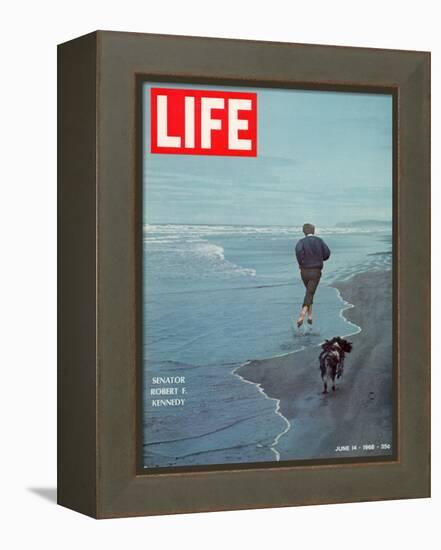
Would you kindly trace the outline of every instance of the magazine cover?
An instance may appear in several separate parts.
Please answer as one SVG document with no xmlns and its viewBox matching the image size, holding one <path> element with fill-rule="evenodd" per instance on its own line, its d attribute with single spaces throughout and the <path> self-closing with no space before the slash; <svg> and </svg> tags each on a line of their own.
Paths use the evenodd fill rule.
<svg viewBox="0 0 441 550">
<path fill-rule="evenodd" d="M 324 463 L 390 460 L 395 457 L 396 379 L 393 352 L 393 145 L 394 97 L 389 93 L 252 87 L 144 81 L 141 88 L 142 122 L 142 177 L 142 470 L 149 471 L 219 467 L 259 467 L 310 462 Z"/>
</svg>

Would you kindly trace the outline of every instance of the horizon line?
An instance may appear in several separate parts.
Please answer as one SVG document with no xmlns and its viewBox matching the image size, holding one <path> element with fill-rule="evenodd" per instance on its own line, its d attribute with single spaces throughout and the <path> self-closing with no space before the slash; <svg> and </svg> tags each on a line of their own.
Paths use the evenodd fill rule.
<svg viewBox="0 0 441 550">
<path fill-rule="evenodd" d="M 173 222 L 143 222 L 143 225 L 181 225 L 204 226 L 219 226 L 244 227 L 250 226 L 257 227 L 302 227 L 303 224 L 263 224 L 247 223 L 243 224 L 237 223 L 221 223 L 223 222 L 215 223 Z M 338 222 L 328 225 L 320 225 L 314 224 L 316 228 L 325 227 L 337 227 L 341 224 L 349 225 L 361 223 L 365 222 L 368 223 L 393 224 L 392 220 L 356 220 L 351 222 Z"/>
</svg>

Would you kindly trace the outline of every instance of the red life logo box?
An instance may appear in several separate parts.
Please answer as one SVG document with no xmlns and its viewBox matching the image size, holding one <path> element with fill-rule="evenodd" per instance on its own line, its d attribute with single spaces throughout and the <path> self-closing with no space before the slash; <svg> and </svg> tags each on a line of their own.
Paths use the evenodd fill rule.
<svg viewBox="0 0 441 550">
<path fill-rule="evenodd" d="M 151 88 L 151 153 L 171 154 L 235 156 L 257 156 L 257 93 L 167 88 Z"/>
</svg>

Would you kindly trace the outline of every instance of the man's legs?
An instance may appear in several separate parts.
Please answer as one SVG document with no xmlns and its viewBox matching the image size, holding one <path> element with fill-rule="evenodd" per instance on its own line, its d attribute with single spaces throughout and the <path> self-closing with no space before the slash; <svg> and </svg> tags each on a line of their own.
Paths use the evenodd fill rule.
<svg viewBox="0 0 441 550">
<path fill-rule="evenodd" d="M 305 285 L 306 289 L 305 298 L 304 296 L 303 306 L 312 306 L 315 293 L 321 277 L 321 269 L 312 269 L 308 269 L 302 270 L 302 279 Z"/>
<path fill-rule="evenodd" d="M 321 270 L 317 268 L 311 268 L 309 269 L 302 269 L 301 274 L 302 280 L 305 286 L 306 290 L 302 308 L 297 324 L 299 326 L 303 323 L 304 317 L 308 311 L 308 318 L 312 323 L 312 310 L 313 298 L 320 280 L 321 276 Z"/>
</svg>

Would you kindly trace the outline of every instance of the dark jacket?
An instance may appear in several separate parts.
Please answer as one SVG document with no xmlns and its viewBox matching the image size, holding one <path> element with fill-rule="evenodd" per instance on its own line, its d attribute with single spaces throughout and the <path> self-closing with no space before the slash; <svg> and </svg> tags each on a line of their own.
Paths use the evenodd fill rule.
<svg viewBox="0 0 441 550">
<path fill-rule="evenodd" d="M 319 237 L 312 235 L 308 235 L 298 241 L 295 249 L 297 260 L 301 268 L 323 268 L 323 261 L 327 261 L 330 256 L 330 250 L 323 240 Z"/>
</svg>

